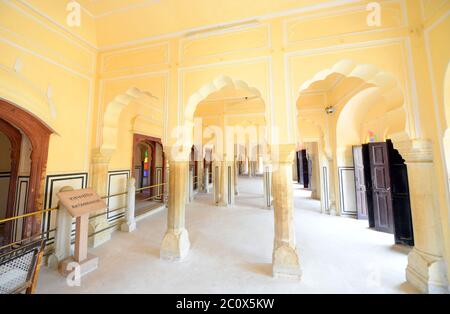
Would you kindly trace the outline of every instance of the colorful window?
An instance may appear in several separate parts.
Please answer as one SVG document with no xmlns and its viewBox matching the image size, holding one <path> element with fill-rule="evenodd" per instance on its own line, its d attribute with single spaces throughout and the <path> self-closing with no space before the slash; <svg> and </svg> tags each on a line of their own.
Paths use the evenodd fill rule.
<svg viewBox="0 0 450 314">
<path fill-rule="evenodd" d="M 144 177 L 148 177 L 149 175 L 149 163 L 148 150 L 146 150 L 144 156 L 145 156 L 144 161 L 144 168 L 143 166 L 144 171 L 143 175 Z"/>
</svg>

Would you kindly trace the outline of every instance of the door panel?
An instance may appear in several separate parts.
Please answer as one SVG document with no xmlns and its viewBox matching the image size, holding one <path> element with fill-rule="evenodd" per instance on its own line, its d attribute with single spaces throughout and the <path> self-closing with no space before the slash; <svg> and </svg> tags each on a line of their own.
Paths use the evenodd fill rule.
<svg viewBox="0 0 450 314">
<path fill-rule="evenodd" d="M 357 219 L 368 219 L 368 211 L 366 190 L 364 168 L 362 146 L 354 146 L 353 151 L 355 182 L 356 203 L 357 211 Z"/>
<path fill-rule="evenodd" d="M 392 203 L 391 184 L 389 168 L 388 148 L 386 143 L 369 143 L 369 155 L 372 178 L 373 200 L 373 205 L 375 229 L 383 232 L 394 233 L 393 212 Z"/>
<path fill-rule="evenodd" d="M 368 144 L 360 146 L 353 146 L 353 153 L 355 173 L 355 186 L 357 205 L 357 209 L 358 213 L 357 215 L 358 219 L 368 219 L 369 223 L 369 227 L 373 228 L 375 226 L 374 221 L 373 209 L 372 192 L 372 187 L 370 165 Z"/>
<path fill-rule="evenodd" d="M 309 164 L 306 150 L 302 150 L 301 152 L 302 160 L 302 166 L 303 182 L 304 188 L 308 188 L 309 186 Z"/>
<path fill-rule="evenodd" d="M 412 246 L 414 245 L 413 227 L 412 222 L 411 209 L 409 191 L 407 167 L 398 151 L 394 149 L 392 143 L 388 141 L 391 176 L 392 193 L 395 236 L 395 242 L 398 244 L 402 244 Z"/>
<path fill-rule="evenodd" d="M 297 180 L 299 184 L 303 184 L 302 167 L 302 162 L 301 151 L 299 151 L 296 153 L 297 169 Z"/>
</svg>

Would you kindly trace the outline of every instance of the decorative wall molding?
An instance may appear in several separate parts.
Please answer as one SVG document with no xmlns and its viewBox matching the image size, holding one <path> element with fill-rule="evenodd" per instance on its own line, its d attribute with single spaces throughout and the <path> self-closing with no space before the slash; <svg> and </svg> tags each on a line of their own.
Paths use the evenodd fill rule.
<svg viewBox="0 0 450 314">
<path fill-rule="evenodd" d="M 159 43 L 152 43 L 136 47 L 127 48 L 119 50 L 109 51 L 101 54 L 100 65 L 100 73 L 116 73 L 122 71 L 136 70 L 140 70 L 145 69 L 151 66 L 160 65 L 168 66 L 170 62 L 170 47 L 169 42 L 163 42 Z M 158 56 L 162 59 L 157 61 L 152 61 L 147 55 L 146 57 L 147 63 L 139 65 L 127 66 L 110 70 L 106 70 L 105 66 L 109 60 L 116 58 L 123 58 L 131 54 L 136 54 L 140 53 L 147 51 L 147 53 L 152 50 L 158 53 L 157 48 L 162 48 L 162 55 Z"/>
<path fill-rule="evenodd" d="M 230 28 L 218 31 L 201 34 L 195 36 L 182 38 L 179 42 L 178 49 L 179 63 L 182 63 L 189 59 L 194 60 L 210 57 L 224 56 L 227 55 L 240 52 L 256 51 L 264 49 L 269 49 L 272 47 L 271 38 L 271 26 L 267 23 L 258 23 L 255 25 L 245 25 L 238 28 Z M 238 37 L 245 33 L 255 32 L 262 29 L 265 33 L 257 39 L 264 39 L 262 43 L 258 43 L 254 46 L 244 47 L 238 47 L 234 45 L 230 45 L 229 49 L 212 53 L 201 54 L 188 57 L 189 50 L 198 42 L 206 41 L 210 42 L 219 39 L 223 40 L 226 36 L 230 37 L 234 36 Z"/>
<path fill-rule="evenodd" d="M 88 173 L 84 172 L 79 173 L 75 173 L 59 174 L 49 175 L 46 177 L 45 192 L 44 203 L 45 209 L 54 208 L 57 206 L 59 201 L 57 195 L 56 195 L 62 187 L 66 186 L 70 186 L 75 189 L 80 189 L 87 188 L 88 182 Z M 57 214 L 53 212 L 44 213 L 41 225 L 42 228 L 41 232 L 46 233 L 48 240 L 47 244 L 52 244 L 54 240 L 56 224 L 56 220 Z M 74 229 L 71 235 L 74 236 Z"/>
<path fill-rule="evenodd" d="M 289 40 L 289 27 L 293 24 L 304 21 L 317 19 L 322 21 L 326 18 L 330 17 L 344 16 L 347 14 L 360 12 L 364 18 L 367 16 L 366 4 L 359 2 L 353 6 L 347 7 L 337 7 L 331 10 L 324 12 L 313 12 L 310 14 L 298 17 L 285 19 L 283 22 L 283 42 L 285 46 L 305 42 L 344 37 L 348 35 L 357 35 L 377 33 L 384 32 L 408 26 L 408 20 L 406 8 L 406 4 L 404 0 L 388 0 L 386 1 L 379 1 L 381 5 L 386 4 L 398 4 L 401 9 L 400 16 L 401 21 L 400 21 L 399 25 L 392 27 L 377 27 L 376 29 L 358 30 L 352 29 L 345 33 L 315 37 L 313 38 L 298 40 Z"/>
<path fill-rule="evenodd" d="M 130 170 L 115 170 L 108 172 L 108 184 L 107 191 L 108 195 L 125 192 L 127 189 L 127 183 L 130 176 Z M 121 207 L 126 206 L 126 195 L 124 196 L 119 196 L 108 198 L 106 202 L 107 204 L 107 221 L 111 222 L 115 221 L 124 217 L 124 211 L 119 211 L 111 213 L 109 212 Z M 124 179 L 122 186 L 117 186 L 113 183 L 114 179 L 120 179 L 118 178 Z"/>
<path fill-rule="evenodd" d="M 344 172 L 348 172 L 352 177 L 354 181 L 354 167 L 338 167 L 339 188 L 340 196 L 340 203 L 341 213 L 345 215 L 356 216 L 357 214 L 356 208 L 355 206 L 354 210 L 349 210 L 349 205 L 347 198 L 345 197 L 344 186 L 345 185 L 344 180 Z M 353 194 L 354 199 L 355 205 L 356 203 L 356 194 Z M 353 183 L 352 187 L 354 188 L 355 187 L 354 182 Z"/>
</svg>

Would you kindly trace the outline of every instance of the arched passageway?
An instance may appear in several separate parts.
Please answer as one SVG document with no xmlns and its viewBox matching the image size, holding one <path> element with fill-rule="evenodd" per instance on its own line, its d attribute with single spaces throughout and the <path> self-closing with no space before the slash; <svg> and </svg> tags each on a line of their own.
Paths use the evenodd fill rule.
<svg viewBox="0 0 450 314">
<path fill-rule="evenodd" d="M 18 214 L 31 213 L 43 209 L 44 187 L 44 183 L 45 173 L 48 155 L 50 136 L 53 132 L 49 127 L 30 113 L 7 101 L 0 99 L 0 131 L 3 135 L 3 144 L 6 150 L 2 150 L 2 159 L 5 159 L 5 165 L 9 163 L 7 174 L 8 178 L 8 188 L 3 190 L 4 194 L 2 198 L 6 200 L 4 203 L 4 216 L 7 218 Z M 16 241 L 36 235 L 41 232 L 41 218 L 37 216 L 33 216 L 25 219 L 19 223 L 6 223 L 4 227 L 3 236 L 5 242 Z M 26 180 L 28 187 L 25 193 L 18 188 L 19 179 Z M 23 198 L 21 202 L 17 202 L 19 197 Z M 19 178 L 19 174 L 24 175 Z M 19 194 L 15 192 L 19 190 Z"/>
<path fill-rule="evenodd" d="M 161 206 L 164 201 L 164 193 L 166 178 L 166 162 L 161 139 L 156 138 L 139 134 L 134 134 L 133 139 L 133 154 L 132 177 L 135 178 L 137 191 L 136 196 L 135 216 L 139 217 Z"/>
<path fill-rule="evenodd" d="M 423 221 L 430 221 L 430 227 L 435 219 L 432 189 L 423 190 L 423 180 L 429 180 L 428 186 L 433 186 L 432 180 L 427 178 L 426 171 L 432 171 L 433 165 L 428 142 L 409 140 L 409 134 L 414 131 L 414 124 L 409 120 L 411 116 L 407 108 L 411 107 L 394 77 L 372 65 L 358 65 L 349 60 L 343 60 L 332 67 L 320 72 L 313 78 L 303 84 L 297 104 L 299 123 L 304 120 L 315 121 L 320 130 L 316 134 L 323 145 L 321 164 L 323 174 L 321 179 L 323 190 L 322 202 L 326 204 L 326 212 L 337 215 L 366 218 L 372 216 L 366 212 L 374 210 L 371 225 L 377 230 L 393 233 L 392 242 L 414 246 L 408 255 L 407 280 L 424 291 L 439 289 L 446 280 L 441 274 L 437 282 L 433 278 L 434 269 L 442 269 L 442 248 L 439 248 L 439 232 L 431 228 L 424 228 Z M 430 265 L 422 262 L 432 255 L 437 256 Z M 364 174 L 371 176 L 368 184 L 363 184 Z M 361 208 L 362 203 L 373 204 L 372 208 Z M 367 199 L 366 189 L 370 189 L 372 200 Z M 368 152 L 365 156 L 361 152 L 361 148 L 367 147 Z"/>
<path fill-rule="evenodd" d="M 202 87 L 190 97 L 184 110 L 183 131 L 175 147 L 171 149 L 170 163 L 168 224 L 161 248 L 161 258 L 178 261 L 186 256 L 190 247 L 188 232 L 185 226 L 186 179 L 189 175 L 189 157 L 192 145 L 203 146 L 205 137 L 207 141 L 205 146 L 213 148 L 212 174 L 214 189 L 214 204 L 225 207 L 233 207 L 236 199 L 236 179 L 240 180 L 237 174 L 237 147 L 241 145 L 246 146 L 245 152 L 254 164 L 250 166 L 256 173 L 262 167 L 256 167 L 259 160 L 264 162 L 265 192 L 266 205 L 271 206 L 271 191 L 278 191 L 278 197 L 274 197 L 274 229 L 275 229 L 272 270 L 275 277 L 286 277 L 299 279 L 301 275 L 299 258 L 295 243 L 295 239 L 292 202 L 290 189 L 280 191 L 290 179 L 289 173 L 284 171 L 291 158 L 289 145 L 277 145 L 277 152 L 281 160 L 277 160 L 277 168 L 273 180 L 269 179 L 271 170 L 268 137 L 269 131 L 259 126 L 266 126 L 268 111 L 259 91 L 248 86 L 245 82 L 232 80 L 224 75 Z M 246 112 L 243 118 L 242 107 Z M 248 120 L 248 127 L 244 126 Z M 260 146 L 264 151 L 259 151 Z M 202 148 L 197 150 L 204 152 Z M 259 158 L 258 154 L 264 158 Z"/>
</svg>

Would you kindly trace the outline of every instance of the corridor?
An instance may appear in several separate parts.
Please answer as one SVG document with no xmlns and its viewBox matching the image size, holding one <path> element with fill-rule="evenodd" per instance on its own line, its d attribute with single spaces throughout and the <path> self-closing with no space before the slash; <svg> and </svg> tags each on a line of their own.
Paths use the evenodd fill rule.
<svg viewBox="0 0 450 314">
<path fill-rule="evenodd" d="M 364 221 L 320 214 L 319 202 L 308 198 L 309 193 L 294 184 L 296 236 L 303 274 L 301 281 L 279 280 L 272 278 L 273 210 L 263 209 L 262 178 L 239 177 L 240 194 L 236 199 L 236 206 L 229 208 L 212 206 L 212 194 L 197 194 L 194 201 L 186 207 L 186 225 L 191 243 L 189 255 L 181 262 L 169 263 L 158 258 L 162 238 L 166 230 L 166 211 L 160 211 L 145 219 L 138 222 L 137 230 L 133 233 L 114 232 L 112 240 L 89 252 L 99 257 L 99 269 L 83 277 L 80 287 L 69 287 L 57 271 L 42 267 L 37 293 L 133 293 L 326 293 L 417 293 L 404 279 L 408 250 L 394 245 L 393 235 L 368 230 Z"/>
</svg>

